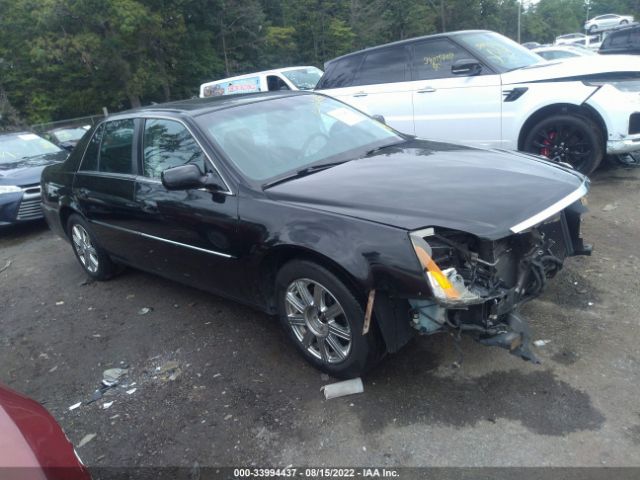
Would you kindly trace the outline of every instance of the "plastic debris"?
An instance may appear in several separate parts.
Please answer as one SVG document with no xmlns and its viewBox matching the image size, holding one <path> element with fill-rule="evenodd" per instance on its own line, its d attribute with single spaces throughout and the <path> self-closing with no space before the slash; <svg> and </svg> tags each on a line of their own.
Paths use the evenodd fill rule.
<svg viewBox="0 0 640 480">
<path fill-rule="evenodd" d="M 227 414 L 224 418 L 224 420 L 228 420 L 232 418 L 234 416 L 231 414 Z"/>
<path fill-rule="evenodd" d="M 81 406 L 82 404 L 82 402 L 78 402 L 78 403 L 72 405 L 67 409 L 70 411 L 74 410 Z"/>
<path fill-rule="evenodd" d="M 177 379 L 181 375 L 182 371 L 178 362 L 173 360 L 167 362 L 161 366 L 156 368 L 156 371 L 162 381 L 173 381 Z"/>
<path fill-rule="evenodd" d="M 103 395 L 103 390 L 101 389 L 97 389 L 99 390 L 95 390 L 91 398 L 88 402 L 85 403 L 90 404 L 100 399 Z M 106 390 L 106 387 L 104 387 L 102 388 Z"/>
<path fill-rule="evenodd" d="M 595 304 L 592 302 L 588 302 L 588 306 L 592 306 Z"/>
<path fill-rule="evenodd" d="M 614 210 L 615 209 L 619 206 L 618 205 L 617 203 L 613 203 L 611 204 L 606 204 L 602 209 L 602 211 L 606 211 L 605 212 Z"/>
<path fill-rule="evenodd" d="M 91 441 L 96 437 L 96 434 L 94 433 L 90 434 L 88 434 L 83 437 L 79 443 L 77 447 L 77 448 L 81 448 L 82 447 Z"/>
<path fill-rule="evenodd" d="M 125 392 L 129 395 L 134 394 L 137 389 L 138 388 L 133 388 Z"/>
<path fill-rule="evenodd" d="M 57 370 L 58 366 L 56 365 L 50 369 L 49 370 L 48 372 L 51 373 L 55 372 Z"/>
<path fill-rule="evenodd" d="M 532 343 L 537 347 L 542 347 L 551 342 L 551 340 L 547 340 L 539 339 L 540 340 L 536 340 Z"/>
<path fill-rule="evenodd" d="M 65 302 L 63 301 L 57 301 L 55 304 L 58 306 L 64 305 Z"/>
<path fill-rule="evenodd" d="M 118 368 L 111 368 L 113 369 L 108 369 L 103 372 L 103 377 L 102 384 L 107 387 L 111 387 L 117 385 L 120 379 L 127 373 L 128 369 Z"/>
<path fill-rule="evenodd" d="M 6 270 L 11 266 L 12 262 L 11 260 L 8 260 L 5 265 L 1 268 L 0 269 L 0 273 L 4 272 Z"/>
<path fill-rule="evenodd" d="M 138 312 L 139 315 L 145 315 L 149 313 L 154 310 L 150 307 L 142 307 Z"/>
<path fill-rule="evenodd" d="M 322 386 L 321 391 L 324 391 L 325 399 L 330 399 L 353 394 L 363 393 L 364 389 L 361 377 Z"/>
<path fill-rule="evenodd" d="M 112 402 L 105 402 L 103 405 L 103 409 L 107 409 L 113 405 L 114 401 L 110 401 Z"/>
</svg>

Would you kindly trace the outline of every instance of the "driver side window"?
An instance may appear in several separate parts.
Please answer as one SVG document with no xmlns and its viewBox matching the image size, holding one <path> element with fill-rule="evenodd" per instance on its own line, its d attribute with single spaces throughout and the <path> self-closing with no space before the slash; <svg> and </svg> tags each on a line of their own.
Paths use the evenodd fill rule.
<svg viewBox="0 0 640 480">
<path fill-rule="evenodd" d="M 446 78 L 455 76 L 451 72 L 451 68 L 454 62 L 461 59 L 469 58 L 472 56 L 447 39 L 438 39 L 417 43 L 413 47 L 413 80 L 424 80 Z"/>
<path fill-rule="evenodd" d="M 143 175 L 153 179 L 159 179 L 162 171 L 169 168 L 192 163 L 198 166 L 203 174 L 206 173 L 205 166 L 205 155 L 189 131 L 180 122 L 163 119 L 147 119 L 145 123 L 143 145 Z"/>
</svg>

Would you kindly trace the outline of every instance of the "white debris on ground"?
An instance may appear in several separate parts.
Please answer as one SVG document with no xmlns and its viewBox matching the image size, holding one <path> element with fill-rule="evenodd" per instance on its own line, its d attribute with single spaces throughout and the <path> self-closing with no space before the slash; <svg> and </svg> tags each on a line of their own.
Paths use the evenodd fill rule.
<svg viewBox="0 0 640 480">
<path fill-rule="evenodd" d="M 363 384 L 361 378 L 352 379 L 335 383 L 326 385 L 321 388 L 321 391 L 324 391 L 325 399 L 330 399 L 353 394 L 362 393 L 364 390 Z"/>
<path fill-rule="evenodd" d="M 77 448 L 81 448 L 82 447 L 91 441 L 96 437 L 96 434 L 94 433 L 90 434 L 88 434 L 83 437 L 77 446 Z"/>
</svg>

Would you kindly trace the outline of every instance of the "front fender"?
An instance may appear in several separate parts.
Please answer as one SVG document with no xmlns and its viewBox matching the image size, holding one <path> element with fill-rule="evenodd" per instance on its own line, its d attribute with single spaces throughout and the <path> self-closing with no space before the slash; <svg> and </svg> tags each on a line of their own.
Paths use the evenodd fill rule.
<svg viewBox="0 0 640 480">
<path fill-rule="evenodd" d="M 557 81 L 523 83 L 519 84 L 503 85 L 503 93 L 516 88 L 527 88 L 526 92 L 514 101 L 502 101 L 502 127 L 503 149 L 518 150 L 518 141 L 520 133 L 527 120 L 543 109 L 557 105 L 572 105 L 579 108 L 593 93 L 597 91 L 598 87 L 585 85 L 582 81 Z"/>
</svg>

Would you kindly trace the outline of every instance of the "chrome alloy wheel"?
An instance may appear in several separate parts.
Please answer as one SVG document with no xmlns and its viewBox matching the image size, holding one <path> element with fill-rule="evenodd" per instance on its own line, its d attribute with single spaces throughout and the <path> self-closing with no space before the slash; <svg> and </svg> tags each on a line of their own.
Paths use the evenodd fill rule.
<svg viewBox="0 0 640 480">
<path fill-rule="evenodd" d="M 344 361 L 350 353 L 352 344 L 352 332 L 344 311 L 341 305 L 328 289 L 317 282 L 309 279 L 304 278 L 293 281 L 287 288 L 285 300 L 287 319 L 288 323 L 296 338 L 309 353 L 326 364 L 335 364 Z"/>
<path fill-rule="evenodd" d="M 96 273 L 99 267 L 98 255 L 94 246 L 92 245 L 90 237 L 86 230 L 79 223 L 72 226 L 72 239 L 75 250 L 82 265 L 91 273 Z"/>
</svg>

